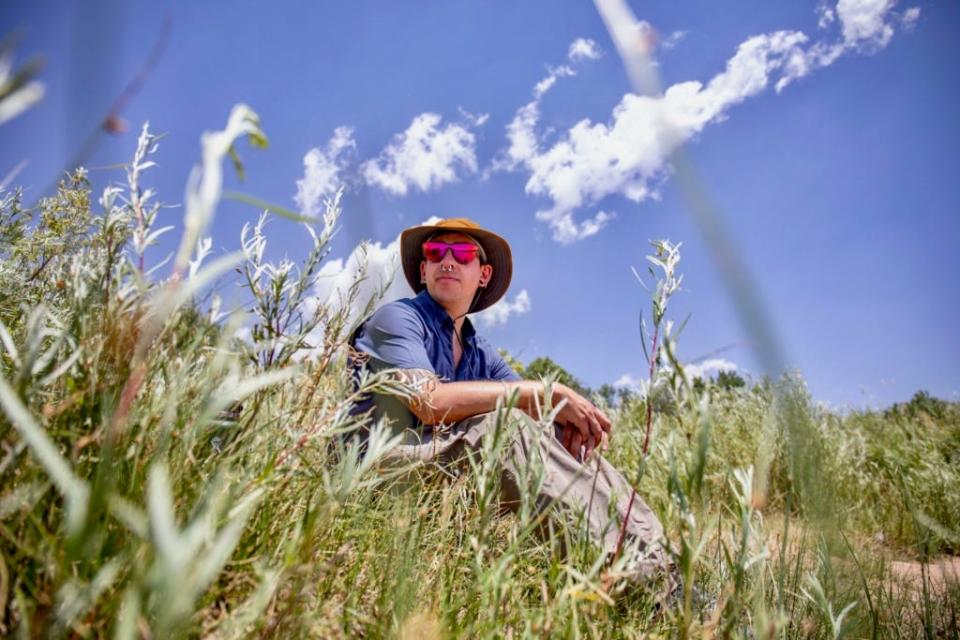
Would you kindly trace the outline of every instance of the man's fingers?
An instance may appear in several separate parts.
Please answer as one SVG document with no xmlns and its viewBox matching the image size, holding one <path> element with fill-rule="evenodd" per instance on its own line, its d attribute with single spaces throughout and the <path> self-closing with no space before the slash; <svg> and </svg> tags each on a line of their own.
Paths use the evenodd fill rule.
<svg viewBox="0 0 960 640">
<path fill-rule="evenodd" d="M 581 449 L 583 442 L 583 438 L 579 432 L 574 432 L 572 439 L 572 450 L 571 452 L 574 458 L 579 461 L 582 461 Z"/>
<path fill-rule="evenodd" d="M 609 434 L 612 428 L 612 424 L 609 418 L 601 411 L 597 408 L 596 413 L 598 422 L 605 433 Z"/>
<path fill-rule="evenodd" d="M 590 431 L 589 435 L 594 441 L 599 442 L 604 434 L 605 432 L 602 427 L 600 423 L 595 416 L 591 415 L 588 417 Z"/>
<path fill-rule="evenodd" d="M 580 461 L 579 445 L 587 445 L 590 451 L 596 448 L 603 440 L 605 435 L 611 431 L 611 424 L 609 419 L 605 414 L 583 398 L 579 398 L 579 402 L 572 402 L 563 409 L 569 409 L 567 424 L 572 432 L 576 433 L 580 443 L 572 442 L 570 447 L 564 441 L 564 446 Z"/>
<path fill-rule="evenodd" d="M 562 444 L 565 449 L 573 455 L 572 444 L 572 440 L 575 429 L 568 425 L 564 425 L 562 433 Z"/>
<path fill-rule="evenodd" d="M 579 437 L 579 432 L 576 426 L 572 424 L 568 424 L 564 426 L 563 442 L 562 443 L 565 449 L 569 452 L 572 457 L 576 458 L 580 455 L 578 449 L 579 445 L 575 445 L 575 438 Z"/>
<path fill-rule="evenodd" d="M 585 446 L 585 450 L 584 459 L 589 459 L 595 450 L 597 441 L 593 437 L 587 440 Z"/>
</svg>

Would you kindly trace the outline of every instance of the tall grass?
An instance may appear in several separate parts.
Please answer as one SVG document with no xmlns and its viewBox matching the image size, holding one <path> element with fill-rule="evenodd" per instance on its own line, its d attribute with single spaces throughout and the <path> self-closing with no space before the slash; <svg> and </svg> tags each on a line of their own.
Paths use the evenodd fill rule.
<svg viewBox="0 0 960 640">
<path fill-rule="evenodd" d="M 387 376 L 365 376 L 355 389 L 345 362 L 346 341 L 354 327 L 342 309 L 360 303 L 358 281 L 337 304 L 318 304 L 309 293 L 340 215 L 339 198 L 330 201 L 322 218 L 306 223 L 314 243 L 301 263 L 268 261 L 264 218 L 243 230 L 240 252 L 210 259 L 206 235 L 220 195 L 223 159 L 245 138 L 262 147 L 266 142 L 253 111 L 235 108 L 224 130 L 203 136 L 201 161 L 188 184 L 184 233 L 171 264 L 146 265 L 146 251 L 159 238 L 157 196 L 144 186 L 158 142 L 145 126 L 123 186 L 109 186 L 95 205 L 84 173 L 78 170 L 32 212 L 22 208 L 19 191 L 0 193 L 0 401 L 4 416 L 0 426 L 0 634 L 94 637 L 632 637 L 655 635 L 686 637 L 955 637 L 960 590 L 924 569 L 940 554 L 956 553 L 960 526 L 960 409 L 927 399 L 887 412 L 832 413 L 815 405 L 797 375 L 734 389 L 690 384 L 675 356 L 677 336 L 656 293 L 672 286 L 662 274 L 653 299 L 657 330 L 646 393 L 612 410 L 616 422 L 610 456 L 660 515 L 682 582 L 667 601 L 625 579 L 629 553 L 609 564 L 586 538 L 577 513 L 542 519 L 532 500 L 544 469 L 534 463 L 526 470 L 518 513 L 504 516 L 497 505 L 497 458 L 515 425 L 507 409 L 481 455 L 457 469 L 383 463 L 395 441 L 382 424 L 374 427 L 363 451 L 348 434 L 359 426 L 349 407 L 361 392 L 411 392 Z M 209 286 L 238 269 L 252 315 L 223 317 Z M 891 570 L 893 558 L 916 560 L 922 568 L 920 582 L 904 582 Z M 680 248 L 662 243 L 653 258 L 667 252 L 675 276 Z"/>
</svg>

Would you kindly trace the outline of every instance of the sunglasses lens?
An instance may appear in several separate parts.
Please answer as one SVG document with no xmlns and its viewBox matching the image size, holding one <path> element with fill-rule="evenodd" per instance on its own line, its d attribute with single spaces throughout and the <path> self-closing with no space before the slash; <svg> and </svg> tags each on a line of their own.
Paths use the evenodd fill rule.
<svg viewBox="0 0 960 640">
<path fill-rule="evenodd" d="M 469 244 L 457 244 L 452 246 L 454 258 L 461 264 L 467 264 L 471 262 L 477 254 L 477 247 Z"/>
<path fill-rule="evenodd" d="M 424 258 L 428 261 L 434 263 L 442 261 L 448 250 L 452 251 L 454 259 L 461 264 L 468 264 L 478 255 L 479 247 L 469 243 L 458 243 L 450 244 L 442 242 L 425 242 L 422 246 Z"/>
<path fill-rule="evenodd" d="M 431 262 L 440 262 L 443 258 L 446 247 L 437 243 L 428 242 L 423 244 L 423 252 L 425 259 Z"/>
</svg>

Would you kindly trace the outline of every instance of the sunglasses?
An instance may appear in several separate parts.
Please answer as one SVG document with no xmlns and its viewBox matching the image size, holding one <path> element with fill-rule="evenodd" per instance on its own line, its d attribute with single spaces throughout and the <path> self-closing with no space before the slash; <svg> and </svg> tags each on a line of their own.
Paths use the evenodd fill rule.
<svg viewBox="0 0 960 640">
<path fill-rule="evenodd" d="M 442 261 L 448 250 L 452 252 L 455 260 L 461 264 L 468 264 L 480 254 L 480 247 L 473 244 L 464 242 L 460 243 L 449 243 L 437 241 L 428 241 L 423 243 L 422 248 L 424 258 L 428 261 L 433 263 L 437 263 Z"/>
</svg>

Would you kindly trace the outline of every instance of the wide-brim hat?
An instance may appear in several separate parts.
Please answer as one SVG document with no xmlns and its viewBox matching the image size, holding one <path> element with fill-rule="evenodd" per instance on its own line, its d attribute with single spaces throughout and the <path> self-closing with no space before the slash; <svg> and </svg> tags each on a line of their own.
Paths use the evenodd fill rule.
<svg viewBox="0 0 960 640">
<path fill-rule="evenodd" d="M 469 312 L 473 313 L 488 308 L 502 298 L 508 289 L 512 278 L 512 253 L 508 242 L 498 235 L 483 228 L 475 222 L 467 218 L 450 218 L 431 225 L 418 226 L 404 230 L 400 237 L 400 257 L 405 276 L 412 289 L 418 293 L 427 286 L 421 281 L 420 264 L 423 259 L 421 244 L 434 234 L 459 232 L 470 236 L 481 246 L 486 257 L 486 263 L 494 266 L 491 280 L 481 289 L 477 299 Z"/>
</svg>

